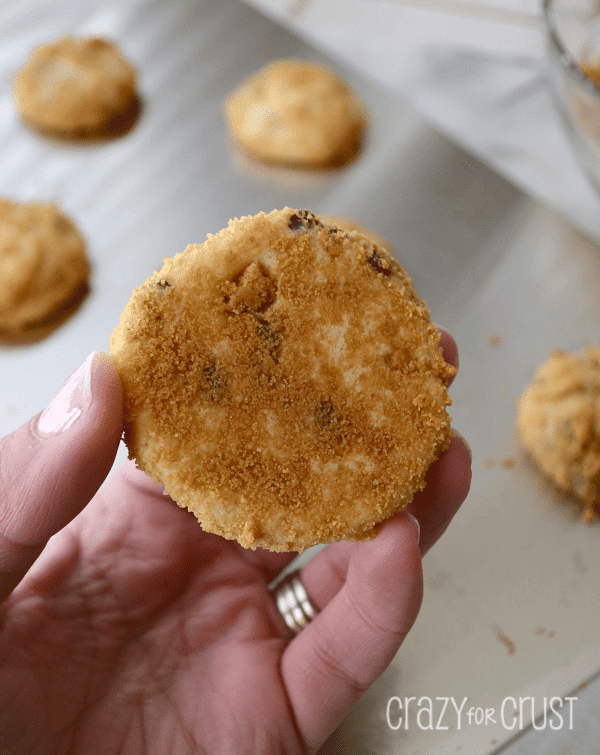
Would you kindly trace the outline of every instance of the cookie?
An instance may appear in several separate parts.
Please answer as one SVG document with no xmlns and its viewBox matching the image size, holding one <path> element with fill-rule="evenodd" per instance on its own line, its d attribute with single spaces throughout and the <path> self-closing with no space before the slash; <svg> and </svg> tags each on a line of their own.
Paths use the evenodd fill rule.
<svg viewBox="0 0 600 755">
<path fill-rule="evenodd" d="M 521 397 L 518 406 L 516 424 L 522 444 L 549 479 L 561 489 L 577 496 L 583 503 L 585 521 L 594 519 L 596 507 L 600 501 L 600 346 L 592 346 L 582 351 L 573 353 L 557 350 L 538 368 L 531 383 Z"/>
<path fill-rule="evenodd" d="M 320 214 L 321 221 L 327 225 L 335 227 L 342 228 L 347 231 L 356 231 L 365 236 L 375 245 L 385 249 L 390 255 L 395 256 L 395 250 L 389 241 L 366 226 L 355 220 L 341 216 L 330 214 Z"/>
<path fill-rule="evenodd" d="M 84 138 L 116 136 L 126 131 L 139 112 L 139 99 L 136 92 L 136 71 L 114 43 L 103 39 L 66 37 L 36 48 L 25 65 L 17 74 L 14 81 L 14 93 L 21 120 L 42 133 L 69 138 Z"/>
<path fill-rule="evenodd" d="M 239 541 L 244 547 L 296 552 L 315 544 L 373 537 L 378 524 L 406 505 L 424 485 L 425 471 L 450 440 L 446 379 L 456 371 L 444 361 L 439 345 L 439 333 L 401 266 L 387 253 L 360 234 L 326 226 L 313 213 L 286 208 L 230 221 L 228 228 L 168 260 L 133 293 L 112 336 L 110 351 L 123 384 L 126 416 L 125 440 L 131 457 L 181 506 L 193 512 L 205 530 Z"/>
<path fill-rule="evenodd" d="M 335 73 L 320 64 L 292 59 L 284 59 L 271 62 L 243 82 L 225 101 L 224 112 L 231 136 L 246 152 L 263 161 L 285 165 L 308 168 L 325 168 L 344 165 L 355 157 L 360 149 L 367 122 L 364 106 L 359 99 Z"/>
<path fill-rule="evenodd" d="M 72 302 L 81 300 L 81 293 L 86 289 L 90 271 L 83 238 L 72 222 L 61 212 L 56 204 L 39 202 L 22 203 L 0 198 L 0 337 L 4 340 L 26 340 L 49 332 L 66 311 L 70 313 Z"/>
</svg>

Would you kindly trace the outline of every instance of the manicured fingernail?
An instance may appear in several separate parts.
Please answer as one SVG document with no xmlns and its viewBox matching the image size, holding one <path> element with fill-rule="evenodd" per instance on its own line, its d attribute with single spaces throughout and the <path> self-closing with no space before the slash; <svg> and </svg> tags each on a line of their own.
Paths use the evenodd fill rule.
<svg viewBox="0 0 600 755">
<path fill-rule="evenodd" d="M 418 521 L 415 516 L 408 512 L 404 512 L 407 517 L 412 521 L 414 525 L 416 530 L 416 534 L 417 544 L 419 543 L 420 539 L 420 525 Z"/>
<path fill-rule="evenodd" d="M 72 374 L 52 401 L 43 412 L 38 419 L 36 430 L 40 436 L 48 436 L 61 433 L 71 427 L 90 405 L 92 396 L 91 387 L 92 364 L 96 352 L 90 354 L 82 365 Z"/>
<path fill-rule="evenodd" d="M 470 447 L 468 443 L 462 434 L 458 432 L 455 428 L 451 428 L 452 436 L 458 438 L 462 443 L 465 447 L 469 454 L 470 458 L 472 462 L 472 452 Z"/>
</svg>

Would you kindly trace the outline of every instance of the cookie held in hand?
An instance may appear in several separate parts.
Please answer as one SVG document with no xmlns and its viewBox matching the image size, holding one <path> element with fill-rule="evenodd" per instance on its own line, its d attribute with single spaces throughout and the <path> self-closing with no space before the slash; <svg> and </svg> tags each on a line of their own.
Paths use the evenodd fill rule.
<svg viewBox="0 0 600 755">
<path fill-rule="evenodd" d="M 311 212 L 287 209 L 231 220 L 227 228 L 165 261 L 163 267 L 134 292 L 112 336 L 110 351 L 124 387 L 126 422 L 125 439 L 131 456 L 177 503 L 193 512 L 206 530 L 240 542 L 244 547 L 297 552 L 318 543 L 373 537 L 378 524 L 405 506 L 423 486 L 426 470 L 451 439 L 446 381 L 456 371 L 443 360 L 437 329 L 403 268 L 385 251 L 360 234 L 326 226 Z"/>
</svg>

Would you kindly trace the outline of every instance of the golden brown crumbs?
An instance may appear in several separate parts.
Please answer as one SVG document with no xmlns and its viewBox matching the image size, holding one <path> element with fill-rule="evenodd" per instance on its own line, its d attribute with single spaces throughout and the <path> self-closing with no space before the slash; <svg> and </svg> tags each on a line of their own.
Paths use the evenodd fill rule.
<svg viewBox="0 0 600 755">
<path fill-rule="evenodd" d="M 497 639 L 505 645 L 508 649 L 509 655 L 513 655 L 516 651 L 516 647 L 513 641 L 511 640 L 505 635 L 502 632 L 498 631 L 497 635 Z"/>
<path fill-rule="evenodd" d="M 341 228 L 347 231 L 355 231 L 363 235 L 377 247 L 385 249 L 390 255 L 394 255 L 395 251 L 391 243 L 385 238 L 356 220 L 332 214 L 322 214 L 320 217 L 323 223 L 329 226 Z"/>
<path fill-rule="evenodd" d="M 369 262 L 376 249 L 363 235 L 329 227 L 309 212 L 286 209 L 233 220 L 225 230 L 175 256 L 134 292 L 111 339 L 111 354 L 123 382 L 126 411 L 126 440 L 131 456 L 181 505 L 192 510 L 206 530 L 237 540 L 245 547 L 264 547 L 274 550 L 301 550 L 318 542 L 373 537 L 376 525 L 407 504 L 424 483 L 426 469 L 450 441 L 449 400 L 444 381 L 456 371 L 444 361 L 439 345 L 439 333 L 402 267 L 382 249 L 376 250 L 390 275 L 377 271 Z"/>
</svg>

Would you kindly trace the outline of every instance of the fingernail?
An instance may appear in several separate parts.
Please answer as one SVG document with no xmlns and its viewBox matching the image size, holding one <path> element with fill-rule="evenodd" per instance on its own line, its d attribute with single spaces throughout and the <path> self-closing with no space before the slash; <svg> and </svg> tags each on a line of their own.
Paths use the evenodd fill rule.
<svg viewBox="0 0 600 755">
<path fill-rule="evenodd" d="M 470 447 L 463 435 L 453 428 L 451 428 L 452 436 L 458 438 L 462 443 L 465 447 L 469 454 L 469 458 L 470 458 L 472 462 L 472 452 Z"/>
<path fill-rule="evenodd" d="M 416 531 L 416 536 L 417 544 L 419 543 L 420 539 L 420 525 L 418 521 L 415 516 L 408 512 L 404 512 L 405 516 L 407 516 L 414 524 Z"/>
<path fill-rule="evenodd" d="M 38 434 L 42 436 L 49 436 L 61 433 L 71 427 L 90 405 L 92 396 L 91 387 L 92 365 L 95 354 L 95 351 L 89 355 L 85 361 L 71 376 L 64 384 L 59 392 L 39 417 L 36 429 Z"/>
</svg>

